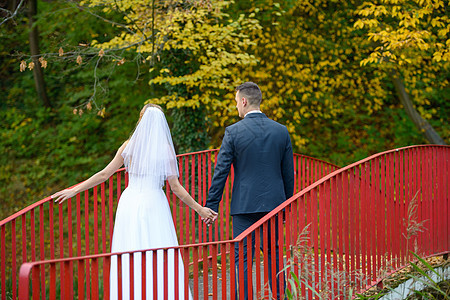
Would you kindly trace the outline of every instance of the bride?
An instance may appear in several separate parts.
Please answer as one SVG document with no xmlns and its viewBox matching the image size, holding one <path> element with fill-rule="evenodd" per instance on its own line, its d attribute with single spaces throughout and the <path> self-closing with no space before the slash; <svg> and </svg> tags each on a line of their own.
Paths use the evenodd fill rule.
<svg viewBox="0 0 450 300">
<path fill-rule="evenodd" d="M 104 169 L 77 186 L 56 193 L 51 197 L 59 204 L 81 192 L 106 181 L 117 169 L 124 165 L 129 175 L 129 184 L 122 194 L 117 208 L 111 247 L 111 252 L 122 252 L 147 249 L 178 246 L 176 233 L 169 205 L 162 188 L 166 179 L 177 197 L 200 215 L 207 222 L 214 220 L 218 216 L 215 212 L 197 203 L 189 194 L 180 183 L 177 162 L 170 131 L 162 109 L 158 106 L 153 104 L 146 104 L 141 111 L 138 123 L 130 139 L 123 143 L 112 160 Z M 157 291 L 157 299 L 164 299 L 164 263 L 167 264 L 167 282 L 169 299 L 175 299 L 175 257 L 173 249 L 168 251 L 167 262 L 164 262 L 163 251 L 147 251 L 145 257 L 145 275 L 146 279 L 145 292 L 148 298 L 153 298 L 155 287 Z M 121 273 L 122 299 L 130 299 L 130 255 L 122 255 L 121 264 Z M 134 299 L 142 299 L 141 252 L 133 254 Z M 110 299 L 118 299 L 118 285 L 117 256 L 113 255 L 111 259 L 110 284 Z M 178 254 L 178 265 L 179 299 L 192 298 L 191 294 L 185 296 L 183 261 Z M 157 287 L 153 286 L 153 271 L 156 267 L 156 277 Z M 157 265 L 152 265 L 155 260 Z"/>
</svg>

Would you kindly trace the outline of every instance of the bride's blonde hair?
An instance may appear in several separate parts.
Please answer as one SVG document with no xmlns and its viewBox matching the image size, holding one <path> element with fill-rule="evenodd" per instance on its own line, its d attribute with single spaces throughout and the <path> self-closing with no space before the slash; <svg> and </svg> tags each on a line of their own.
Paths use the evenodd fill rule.
<svg viewBox="0 0 450 300">
<path fill-rule="evenodd" d="M 160 109 L 163 113 L 164 112 L 162 108 L 158 105 L 151 103 L 147 103 L 149 104 L 145 104 L 141 110 L 140 115 L 140 119 L 139 117 L 138 124 L 141 119 L 147 108 L 152 107 Z"/>
<path fill-rule="evenodd" d="M 163 109 L 158 105 L 152 103 L 148 103 L 144 105 L 140 112 L 140 116 L 134 128 L 131 132 L 128 139 L 129 140 L 135 131 L 147 108 L 151 107 L 160 109 L 163 113 L 164 113 Z"/>
</svg>

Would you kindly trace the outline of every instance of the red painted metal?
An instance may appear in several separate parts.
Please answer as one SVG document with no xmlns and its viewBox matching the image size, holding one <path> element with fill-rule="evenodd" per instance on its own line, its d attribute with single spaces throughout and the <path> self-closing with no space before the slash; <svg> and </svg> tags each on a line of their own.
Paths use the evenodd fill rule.
<svg viewBox="0 0 450 300">
<path fill-rule="evenodd" d="M 122 286 L 122 255 L 118 255 L 117 258 L 117 262 L 118 286 L 117 284 L 118 290 L 118 299 L 122 299 L 122 291 L 123 293 Z M 155 266 L 153 269 L 155 274 L 156 270 L 156 266 L 157 265 L 153 264 Z M 88 293 L 88 290 L 87 291 Z"/>
<path fill-rule="evenodd" d="M 164 299 L 168 299 L 168 251 L 169 250 L 165 249 L 163 251 L 163 258 L 164 256 L 163 264 L 164 276 L 163 281 L 164 285 L 163 289 L 164 295 Z"/>
<path fill-rule="evenodd" d="M 6 256 L 5 243 L 3 243 L 0 245 L 1 251 L 0 249 L 1 253 L 1 269 L 4 270 L 6 269 Z M 7 273 L 3 272 L 1 274 L 1 282 L 2 300 L 5 299 L 6 299 L 6 274 Z M 5 225 L 4 225 L 0 227 L 2 241 L 6 240 L 5 239 Z"/>
<path fill-rule="evenodd" d="M 226 287 L 227 285 L 227 267 L 226 259 L 224 254 L 227 253 L 227 245 L 224 243 L 220 245 L 221 261 L 222 279 L 222 283 L 221 287 L 222 291 L 222 299 L 227 299 Z M 231 261 L 230 264 L 231 266 Z"/>
<path fill-rule="evenodd" d="M 272 282 L 275 283 L 277 280 L 277 270 L 278 272 L 276 265 L 276 249 L 277 243 L 276 234 L 279 232 L 276 232 L 276 219 L 277 218 L 273 217 L 269 220 L 270 232 L 270 242 L 271 260 L 270 265 L 271 263 L 271 274 L 269 275 L 272 279 Z M 276 284 L 273 284 L 272 283 L 272 288 L 271 286 L 273 296 L 278 295 L 279 292 Z"/>
<path fill-rule="evenodd" d="M 209 277 L 209 267 L 210 269 L 208 258 L 208 246 L 204 246 L 200 249 L 202 249 L 203 259 L 203 267 L 202 271 L 203 277 L 203 295 L 208 295 L 209 293 L 208 283 Z"/>
<path fill-rule="evenodd" d="M 212 278 L 218 278 L 218 263 L 217 259 L 218 255 L 218 245 L 211 245 L 212 252 L 211 250 L 212 256 Z M 213 299 L 218 299 L 218 280 L 213 280 L 212 285 L 213 285 L 212 289 L 212 293 Z"/>
<path fill-rule="evenodd" d="M 255 272 L 256 277 L 255 279 L 256 287 L 261 287 L 261 260 L 259 255 L 255 255 L 255 266 L 256 264 Z M 257 254 L 260 250 L 261 246 L 260 236 L 261 232 L 260 228 L 257 228 L 254 233 L 255 239 L 255 250 Z"/>
<path fill-rule="evenodd" d="M 199 272 L 199 266 L 198 264 L 194 264 L 193 269 L 193 273 L 198 275 L 196 276 L 194 276 L 194 285 L 193 283 L 194 288 L 193 295 L 194 293 L 194 298 L 197 299 L 199 298 L 199 280 L 198 276 Z M 199 261 L 198 250 L 199 247 L 196 247 L 192 249 L 193 255 L 192 253 L 193 261 Z"/>
<path fill-rule="evenodd" d="M 246 245 L 247 249 L 247 271 L 247 278 L 246 278 L 248 286 L 251 287 L 253 286 L 253 279 L 252 281 L 253 276 L 252 272 L 248 270 L 252 270 L 253 261 L 252 258 L 252 235 L 248 235 L 244 241 Z M 248 292 L 244 290 L 244 293 L 246 293 L 249 299 L 253 299 L 253 292 L 249 287 Z"/>
<path fill-rule="evenodd" d="M 320 263 L 320 273 L 324 275 L 325 267 L 325 259 L 326 259 L 324 251 L 326 251 L 325 240 L 326 233 L 325 232 L 326 225 L 324 219 L 321 219 L 321 221 L 318 225 L 318 231 L 319 231 L 317 235 L 318 241 L 318 245 L 320 245 L 321 252 L 320 253 L 320 259 L 319 257 Z M 324 192 L 324 188 L 323 186 L 319 186 L 318 193 L 318 212 L 320 216 L 325 216 L 325 205 L 326 207 L 325 201 L 326 201 Z"/>
<path fill-rule="evenodd" d="M 335 166 L 300 155 L 294 157 L 296 171 L 295 195 L 233 240 L 229 240 L 231 235 L 229 205 L 233 176 L 231 172 L 219 215 L 219 221 L 207 228 L 192 211 L 180 204 L 167 188 L 166 194 L 172 208 L 174 221 L 181 246 L 158 250 L 166 257 L 172 251 L 182 253 L 184 268 L 184 289 L 187 296 L 189 277 L 193 282 L 193 294 L 196 299 L 212 294 L 213 300 L 219 297 L 235 299 L 236 284 L 235 264 L 241 265 L 241 261 L 234 261 L 235 243 L 241 252 L 244 241 L 250 241 L 253 232 L 255 236 L 255 265 L 254 295 L 268 297 L 268 279 L 276 280 L 274 259 L 269 262 L 265 254 L 270 248 L 274 254 L 274 243 L 268 243 L 268 228 L 271 233 L 271 242 L 275 237 L 275 221 L 278 220 L 278 244 L 280 248 L 279 259 L 295 264 L 290 270 L 299 275 L 306 269 L 315 272 L 301 283 L 304 295 L 306 283 L 316 289 L 329 288 L 333 295 L 343 295 L 340 283 L 331 280 L 333 272 L 344 271 L 350 274 L 358 270 L 367 278 L 356 285 L 362 290 L 382 280 L 377 273 L 380 267 L 402 268 L 407 262 L 407 252 L 416 241 L 423 256 L 449 252 L 448 225 L 448 204 L 449 194 L 448 179 L 450 146 L 415 146 L 380 153 L 338 170 Z M 83 206 L 79 195 L 55 210 L 51 198 L 41 200 L 0 222 L 1 292 L 3 297 L 9 290 L 14 300 L 18 290 L 20 299 L 47 297 L 96 299 L 102 282 L 104 298 L 109 299 L 109 271 L 111 254 L 103 252 L 110 249 L 114 212 L 119 196 L 129 180 L 122 169 L 109 179 L 108 189 L 101 185 L 101 203 L 97 205 L 98 187 L 86 192 Z M 204 203 L 217 157 L 216 149 L 180 156 L 180 180 L 200 203 Z M 418 190 L 417 222 L 425 221 L 426 230 L 418 236 L 412 237 L 407 250 L 404 236 L 408 205 Z M 311 224 L 308 236 L 313 266 L 301 265 L 306 253 L 294 255 L 297 237 L 307 224 Z M 157 287 L 156 269 L 157 249 L 142 254 L 153 254 L 153 281 Z M 163 291 L 153 290 L 154 295 L 167 292 L 167 262 L 163 263 L 165 282 Z M 118 254 L 118 273 L 121 278 L 122 256 L 133 252 Z M 145 283 L 145 258 L 141 265 L 130 268 L 142 268 L 142 283 Z M 15 278 L 21 264 L 18 287 L 8 276 Z M 56 295 L 58 282 L 61 283 L 61 295 Z M 131 272 L 130 281 L 140 280 Z M 268 264 L 272 264 L 273 273 L 268 272 Z M 119 293 L 122 298 L 122 287 L 119 283 Z M 239 286 L 239 294 L 243 293 L 243 286 Z M 72 288 L 75 281 L 79 289 Z M 305 292 L 312 297 L 312 291 Z"/>
</svg>

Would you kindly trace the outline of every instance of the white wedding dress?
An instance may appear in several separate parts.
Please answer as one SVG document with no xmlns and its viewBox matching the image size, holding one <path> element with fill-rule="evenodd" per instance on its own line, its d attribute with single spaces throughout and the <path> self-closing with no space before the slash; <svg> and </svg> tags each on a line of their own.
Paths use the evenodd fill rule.
<svg viewBox="0 0 450 300">
<path fill-rule="evenodd" d="M 136 173 L 129 173 L 129 182 L 128 186 L 121 195 L 116 213 L 112 242 L 111 253 L 120 252 L 178 246 L 177 237 L 168 201 L 162 189 L 166 175 L 176 171 L 166 172 L 164 176 L 155 176 L 141 170 L 138 173 L 136 168 Z M 168 250 L 166 263 L 164 259 L 163 250 L 146 252 L 145 269 L 145 299 L 175 299 L 175 274 L 178 273 L 178 299 L 192 299 L 191 292 L 185 293 L 183 257 L 178 253 L 178 266 L 175 266 L 175 250 Z M 142 299 L 142 253 L 134 253 L 133 260 L 134 299 Z M 122 299 L 130 299 L 130 254 L 122 255 L 121 263 L 122 291 Z M 131 161 L 126 159 L 127 155 L 133 154 L 134 158 L 138 158 L 141 164 L 147 161 L 145 157 L 132 149 L 133 138 L 139 132 L 141 123 L 145 122 L 145 116 L 149 113 L 145 113 L 123 153 L 125 164 L 128 171 L 133 170 Z M 119 299 L 118 294 L 119 287 L 118 282 L 118 258 L 116 254 L 111 257 L 110 280 L 110 299 Z M 164 284 L 165 277 L 164 273 L 165 263 L 167 268 L 167 297 L 165 297 Z M 156 267 L 157 283 L 154 287 L 154 271 Z M 157 298 L 153 297 L 155 287 L 157 291 Z M 159 163 L 162 154 L 155 151 L 159 158 Z M 156 254 L 156 265 L 153 258 Z M 173 176 L 178 174 L 178 168 Z M 168 149 L 160 144 L 163 149 Z M 150 142 L 144 140 L 139 142 Z M 151 148 L 144 151 L 151 151 Z M 173 145 L 172 150 L 174 156 Z"/>
</svg>

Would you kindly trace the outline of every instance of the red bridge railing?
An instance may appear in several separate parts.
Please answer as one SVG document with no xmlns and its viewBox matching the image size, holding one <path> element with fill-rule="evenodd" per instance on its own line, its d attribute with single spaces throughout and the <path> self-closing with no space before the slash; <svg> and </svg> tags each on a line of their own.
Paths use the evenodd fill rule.
<svg viewBox="0 0 450 300">
<path fill-rule="evenodd" d="M 64 287 L 70 287 L 84 276 L 84 283 L 76 283 L 79 288 L 73 295 L 80 298 L 95 292 L 99 274 L 109 280 L 103 268 L 109 266 L 110 254 L 110 238 L 112 234 L 114 216 L 120 194 L 127 185 L 127 175 L 122 168 L 104 183 L 80 194 L 61 205 L 56 205 L 50 197 L 44 198 L 0 222 L 0 299 L 17 299 L 19 287 L 18 280 L 20 266 L 27 262 L 36 262 L 35 266 L 42 266 L 38 272 L 33 271 L 33 297 L 37 297 L 36 288 L 42 296 L 54 295 L 58 287 L 58 298 L 64 298 Z M 229 240 L 232 236 L 229 212 L 233 174 L 233 170 L 229 177 L 219 211 L 219 219 L 213 226 L 207 227 L 201 222 L 192 210 L 185 206 L 166 187 L 166 194 L 171 207 L 180 245 L 187 245 Z M 211 181 L 218 150 L 209 150 L 200 152 L 178 155 L 180 174 L 180 181 L 197 201 L 204 204 Z M 295 185 L 296 193 L 339 167 L 310 157 L 294 154 L 294 160 L 297 179 Z M 225 255 L 230 256 L 231 243 L 225 243 L 226 248 L 217 248 L 217 253 L 211 252 L 211 246 L 180 247 L 182 254 L 190 258 L 183 261 L 188 264 L 185 270 L 191 270 L 204 261 L 213 262 L 223 250 Z M 70 277 L 72 284 L 66 285 L 57 283 L 63 279 L 67 281 Z M 70 269 L 64 269 L 63 265 L 70 265 Z M 99 288 L 104 289 L 104 279 Z M 73 258 L 87 255 L 84 259 Z M 197 264 L 192 261 L 197 256 Z"/>
<path fill-rule="evenodd" d="M 329 174 L 303 189 L 233 240 L 211 242 L 138 252 L 155 258 L 158 252 L 164 257 L 180 253 L 184 263 L 184 284 L 175 286 L 175 290 L 186 289 L 190 285 L 194 298 L 235 299 L 235 289 L 242 298 L 246 292 L 242 284 L 245 273 L 236 271 L 236 265 L 241 271 L 244 265 L 243 250 L 245 243 L 250 243 L 253 234 L 257 250 L 261 245 L 262 251 L 256 251 L 252 268 L 252 249 L 247 252 L 247 266 L 251 271 L 246 276 L 255 296 L 266 298 L 277 292 L 284 296 L 286 281 L 291 280 L 294 273 L 299 278 L 301 294 L 311 299 L 319 293 L 326 299 L 342 298 L 352 290 L 363 290 L 379 282 L 385 275 L 406 265 L 411 256 L 409 251 L 413 251 L 424 257 L 448 253 L 450 248 L 449 229 L 449 194 L 450 146 L 413 146 L 380 153 Z M 129 253 L 103 254 L 24 263 L 20 272 L 20 299 L 41 297 L 82 298 L 98 299 L 100 294 L 109 299 L 109 273 L 111 257 L 116 256 L 122 261 Z M 158 290 L 152 290 L 153 297 L 169 294 L 168 282 L 180 280 L 176 275 L 170 278 L 167 271 L 169 267 L 166 258 L 160 267 L 165 275 L 164 285 Z M 284 270 L 279 277 L 276 272 L 275 258 L 268 260 L 268 250 L 274 252 L 276 243 L 281 247 L 278 258 Z M 135 265 L 134 268 L 141 268 L 144 275 L 135 279 L 129 271 L 131 285 L 137 280 L 144 280 L 150 275 L 144 265 Z M 239 250 L 239 259 L 235 258 L 232 250 L 236 245 Z M 267 284 L 270 278 L 274 282 L 279 281 L 279 286 Z M 59 286 L 56 279 L 60 272 L 62 279 Z M 149 268 L 155 275 L 159 268 Z M 175 274 L 181 273 L 176 263 Z M 154 275 L 153 281 L 156 286 L 158 279 Z"/>
<path fill-rule="evenodd" d="M 427 257 L 450 253 L 450 244 L 449 197 L 450 147 L 425 145 L 408 147 L 380 153 L 338 170 L 324 177 L 301 191 L 244 232 L 233 241 L 240 244 L 250 237 L 253 232 L 264 231 L 278 223 L 280 236 L 278 243 L 283 250 L 279 259 L 284 261 L 286 269 L 284 273 L 289 281 L 294 273 L 299 279 L 301 294 L 311 299 L 319 293 L 323 299 L 348 299 L 350 292 L 363 291 L 378 283 L 389 274 L 406 266 L 412 257 L 411 250 L 423 257 Z M 263 284 L 256 280 L 256 293 L 264 293 Z M 263 259 L 264 253 L 256 252 L 256 261 Z M 276 274 L 267 274 L 275 279 Z M 253 280 L 249 275 L 249 283 Z"/>
</svg>

